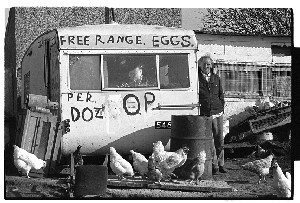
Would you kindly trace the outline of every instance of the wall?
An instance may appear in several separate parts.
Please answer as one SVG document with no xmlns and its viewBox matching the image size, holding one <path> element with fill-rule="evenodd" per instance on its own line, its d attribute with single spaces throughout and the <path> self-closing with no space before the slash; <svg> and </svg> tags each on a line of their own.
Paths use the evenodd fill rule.
<svg viewBox="0 0 300 203">
<path fill-rule="evenodd" d="M 5 81 L 4 86 L 5 92 L 4 99 L 5 103 L 4 112 L 5 119 L 4 124 L 4 142 L 5 146 L 9 141 L 14 141 L 16 130 L 16 121 L 15 123 L 16 118 L 17 106 L 16 104 L 17 100 L 16 73 L 16 51 L 15 28 L 15 9 L 9 9 L 9 16 L 6 29 L 5 36 L 4 56 L 5 66 Z"/>
<path fill-rule="evenodd" d="M 5 55 L 5 105 L 5 116 L 8 117 L 14 117 L 16 112 L 16 80 L 15 76 L 16 72 L 16 50 L 15 29 L 15 17 L 14 13 L 15 9 L 11 9 L 9 13 L 9 17 L 6 29 L 5 38 L 5 45 L 4 47 L 5 51 L 4 55 Z"/>
<path fill-rule="evenodd" d="M 271 45 L 286 45 L 291 46 L 291 37 L 287 37 L 249 36 L 243 36 L 221 35 L 201 34 L 197 34 L 196 36 L 199 44 L 198 47 L 199 50 L 198 55 L 199 56 L 205 55 L 206 53 L 210 53 L 214 60 L 221 60 L 237 62 L 248 62 L 269 63 L 276 62 L 287 63 L 291 63 L 291 56 L 279 57 L 272 57 Z"/>
</svg>

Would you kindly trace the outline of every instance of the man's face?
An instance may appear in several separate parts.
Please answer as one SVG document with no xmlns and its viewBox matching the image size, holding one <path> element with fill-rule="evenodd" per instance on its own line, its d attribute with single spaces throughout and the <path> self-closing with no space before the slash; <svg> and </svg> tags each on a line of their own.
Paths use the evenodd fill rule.
<svg viewBox="0 0 300 203">
<path fill-rule="evenodd" d="M 209 58 L 205 58 L 202 62 L 199 63 L 199 67 L 204 74 L 206 74 L 210 73 L 210 71 L 212 67 L 212 62 Z"/>
</svg>

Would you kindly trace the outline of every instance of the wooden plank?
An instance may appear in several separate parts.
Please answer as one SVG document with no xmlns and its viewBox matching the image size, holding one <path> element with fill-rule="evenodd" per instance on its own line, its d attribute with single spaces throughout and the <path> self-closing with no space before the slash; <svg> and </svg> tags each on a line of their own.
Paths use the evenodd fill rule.
<svg viewBox="0 0 300 203">
<path fill-rule="evenodd" d="M 16 134 L 15 145 L 20 146 L 21 146 L 22 140 L 23 131 L 26 117 L 26 112 L 20 112 L 22 113 L 18 114 L 17 121 L 17 129 Z"/>
<path fill-rule="evenodd" d="M 55 133 L 57 117 L 50 114 L 45 118 L 46 120 L 46 122 L 50 124 L 49 131 L 47 146 L 45 155 L 44 160 L 46 160 L 47 164 L 47 170 L 45 171 L 46 173 L 45 175 L 47 176 L 50 170 L 51 162 L 52 162 L 51 158 L 53 150 L 53 149 L 55 146 Z"/>
<path fill-rule="evenodd" d="M 62 125 L 59 125 L 58 129 L 56 129 L 56 133 L 54 137 L 54 147 L 52 153 L 50 168 L 50 173 L 54 173 L 55 171 L 56 165 L 59 160 L 58 158 L 58 154 L 61 143 L 61 138 L 63 134 L 63 130 Z"/>
<path fill-rule="evenodd" d="M 42 159 L 44 158 L 43 156 L 39 156 L 39 152 L 41 139 L 43 133 L 44 125 L 44 124 L 39 117 L 33 117 L 37 119 L 36 122 L 36 132 L 33 137 L 31 145 L 31 153 L 35 154 L 38 158 Z"/>
<path fill-rule="evenodd" d="M 30 125 L 30 121 L 31 119 L 30 114 L 30 110 L 27 110 L 26 112 L 26 116 L 25 118 L 23 130 L 22 137 L 20 145 L 21 148 L 27 151 L 28 149 L 25 148 L 27 141 L 27 139 L 28 129 Z"/>
<path fill-rule="evenodd" d="M 74 179 L 75 181 L 75 172 L 74 157 L 72 152 L 70 155 L 70 171 L 71 183 Z"/>
<path fill-rule="evenodd" d="M 53 116 L 52 114 L 37 112 L 33 112 L 27 109 L 22 139 L 21 147 L 27 151 L 34 154 L 39 158 L 45 160 L 47 164 L 46 168 L 37 170 L 32 170 L 31 175 L 36 175 L 40 176 L 40 174 L 47 176 L 50 168 L 53 149 L 55 148 L 55 139 L 57 116 Z"/>
<path fill-rule="evenodd" d="M 46 160 L 44 159 L 45 149 L 45 143 L 44 145 L 45 139 L 48 139 L 47 133 L 45 129 L 47 126 L 40 117 L 37 116 L 39 115 L 34 114 L 34 118 L 37 118 L 36 129 L 36 133 L 33 138 L 33 141 L 35 138 L 35 142 L 32 142 L 31 151 L 31 153 L 35 154 L 39 159 Z M 43 177 L 46 171 L 48 170 L 47 167 L 45 168 L 36 170 L 32 169 L 31 172 L 32 175 L 36 175 L 38 177 Z M 30 124 L 33 125 L 35 124 Z"/>
<path fill-rule="evenodd" d="M 198 185 L 194 183 L 189 183 L 183 180 L 177 179 L 179 180 L 174 180 L 173 182 L 169 181 L 163 181 L 159 184 L 152 181 L 146 179 L 142 179 L 141 176 L 137 177 L 131 177 L 126 179 L 120 180 L 116 177 L 118 176 L 109 175 L 108 177 L 107 184 L 108 186 L 132 188 L 143 188 L 154 189 L 175 190 L 188 191 L 209 192 L 232 192 L 233 188 L 226 183 L 225 181 L 205 180 L 200 181 Z"/>
</svg>

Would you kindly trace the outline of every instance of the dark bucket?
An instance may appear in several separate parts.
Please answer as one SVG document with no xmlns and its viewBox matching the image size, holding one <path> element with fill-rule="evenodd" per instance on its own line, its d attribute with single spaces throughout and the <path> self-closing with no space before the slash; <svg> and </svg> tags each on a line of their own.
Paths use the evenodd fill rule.
<svg viewBox="0 0 300 203">
<path fill-rule="evenodd" d="M 188 177 L 182 177 L 181 173 L 181 169 L 187 164 L 191 162 L 195 158 L 196 158 L 200 151 L 205 150 L 206 154 L 205 171 L 201 178 L 204 179 L 212 179 L 212 171 L 213 149 L 214 149 L 212 133 L 212 118 L 205 117 L 194 115 L 172 115 L 171 120 L 172 125 L 171 132 L 170 147 L 170 151 L 176 151 L 184 145 L 186 145 L 189 149 L 188 157 L 186 163 L 182 167 L 175 169 L 174 173 L 180 178 L 185 179 Z"/>
<path fill-rule="evenodd" d="M 108 169 L 106 166 L 98 165 L 84 165 L 80 166 L 77 166 L 76 169 L 75 181 L 74 194 L 75 197 L 88 196 L 101 196 L 105 194 L 106 192 L 107 187 Z"/>
</svg>

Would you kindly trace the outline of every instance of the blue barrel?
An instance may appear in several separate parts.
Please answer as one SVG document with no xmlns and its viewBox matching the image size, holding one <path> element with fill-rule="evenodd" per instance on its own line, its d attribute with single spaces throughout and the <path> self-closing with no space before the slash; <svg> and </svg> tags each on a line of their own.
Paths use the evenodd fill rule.
<svg viewBox="0 0 300 203">
<path fill-rule="evenodd" d="M 75 197 L 92 196 L 100 196 L 105 195 L 107 187 L 108 169 L 106 166 L 98 165 L 82 165 L 76 167 L 75 181 L 74 194 Z"/>
<path fill-rule="evenodd" d="M 204 149 L 206 153 L 206 157 L 205 168 L 204 174 L 202 175 L 202 179 L 212 179 L 212 164 L 214 148 L 212 132 L 212 118 L 195 115 L 172 115 L 171 120 L 172 125 L 171 130 L 170 151 L 175 151 L 185 145 L 189 148 L 188 157 L 186 163 L 181 167 L 176 169 L 174 172 L 179 178 L 185 179 L 188 177 L 182 177 L 180 172 L 182 168 L 192 160 L 197 157 L 198 154 Z"/>
</svg>

